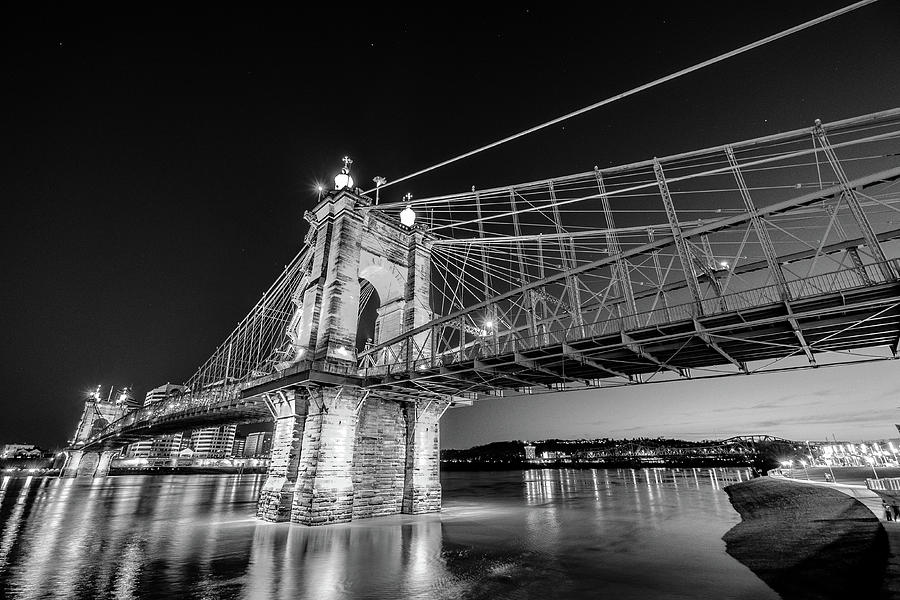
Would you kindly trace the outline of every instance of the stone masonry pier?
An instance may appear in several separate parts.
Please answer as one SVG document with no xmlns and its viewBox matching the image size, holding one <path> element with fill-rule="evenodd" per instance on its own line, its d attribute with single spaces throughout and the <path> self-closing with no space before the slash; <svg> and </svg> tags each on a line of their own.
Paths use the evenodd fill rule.
<svg viewBox="0 0 900 600">
<path fill-rule="evenodd" d="M 270 521 L 290 521 L 307 525 L 319 525 L 402 513 L 411 514 L 439 511 L 441 506 L 441 489 L 439 477 L 439 418 L 450 401 L 402 402 L 367 397 L 363 389 L 344 387 L 316 389 L 308 393 L 289 392 L 279 394 L 276 406 L 278 411 L 268 477 L 260 496 L 257 517 Z"/>
<path fill-rule="evenodd" d="M 60 477 L 104 477 L 108 475 L 113 458 L 118 454 L 118 450 L 113 451 L 107 450 L 108 451 L 93 452 L 81 450 L 67 450 L 64 464 L 60 472 Z"/>
</svg>

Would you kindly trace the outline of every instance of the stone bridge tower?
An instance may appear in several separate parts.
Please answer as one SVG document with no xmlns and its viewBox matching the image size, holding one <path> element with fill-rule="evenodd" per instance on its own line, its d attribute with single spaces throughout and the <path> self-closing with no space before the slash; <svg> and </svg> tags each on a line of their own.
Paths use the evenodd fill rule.
<svg viewBox="0 0 900 600">
<path fill-rule="evenodd" d="M 69 442 L 69 447 L 66 451 L 66 459 L 61 471 L 61 477 L 74 477 L 79 475 L 96 476 L 102 476 L 107 474 L 113 457 L 119 451 L 85 452 L 80 449 L 88 440 L 92 436 L 123 416 L 129 411 L 129 405 L 124 402 L 105 401 L 100 398 L 99 385 L 97 390 L 86 400 L 82 414 L 73 437 Z"/>
<path fill-rule="evenodd" d="M 115 402 L 111 399 L 106 401 L 101 399 L 99 389 L 85 400 L 84 408 L 73 438 L 69 442 L 70 447 L 77 448 L 84 444 L 91 436 L 125 415 L 129 409 L 129 405 L 123 402 Z"/>
<path fill-rule="evenodd" d="M 369 394 L 358 374 L 356 350 L 361 283 L 363 279 L 374 287 L 380 301 L 376 323 L 376 342 L 385 341 L 432 319 L 430 304 L 430 240 L 428 234 L 371 208 L 372 201 L 353 188 L 348 158 L 346 164 L 333 189 L 305 217 L 311 227 L 306 239 L 310 253 L 306 271 L 294 295 L 295 312 L 286 331 L 292 343 L 287 356 L 278 367 L 283 373 L 300 372 L 321 373 L 319 380 L 276 390 L 266 396 L 276 418 L 269 475 L 259 498 L 258 517 L 273 521 L 290 521 L 312 525 L 401 513 L 419 513 L 440 510 L 441 494 L 439 479 L 439 420 L 451 399 Z"/>
</svg>

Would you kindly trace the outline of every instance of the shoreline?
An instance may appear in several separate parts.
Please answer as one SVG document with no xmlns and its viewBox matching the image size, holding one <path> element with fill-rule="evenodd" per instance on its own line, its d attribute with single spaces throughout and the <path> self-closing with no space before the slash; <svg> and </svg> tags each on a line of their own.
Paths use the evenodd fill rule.
<svg viewBox="0 0 900 600">
<path fill-rule="evenodd" d="M 702 464 L 612 463 L 526 463 L 455 463 L 441 464 L 441 472 L 477 472 L 531 470 L 556 470 L 627 469 L 642 470 L 646 469 L 685 470 L 746 469 L 752 471 L 755 466 L 746 464 Z M 143 467 L 112 467 L 106 476 L 147 475 L 161 475 L 165 474 L 184 475 L 207 474 L 266 474 L 266 467 L 202 467 L 183 466 L 179 467 L 162 466 L 156 467 L 145 466 Z M 60 469 L 41 469 L 31 472 L 25 469 L 0 472 L 0 475 L 16 478 L 33 477 L 59 477 Z"/>
<path fill-rule="evenodd" d="M 883 597 L 883 587 L 892 587 L 887 576 L 890 548 L 887 532 L 878 518 L 864 505 L 855 498 L 835 489 L 777 478 L 763 477 L 727 486 L 724 490 L 742 520 L 723 536 L 728 554 L 744 564 L 786 600 L 806 598 L 823 599 L 855 597 Z"/>
<path fill-rule="evenodd" d="M 611 462 L 583 462 L 571 463 L 558 461 L 551 463 L 534 463 L 522 461 L 521 462 L 487 463 L 469 463 L 441 462 L 440 466 L 442 471 L 494 471 L 540 469 L 692 469 L 750 469 L 759 468 L 747 462 L 722 462 L 700 461 L 669 462 L 665 463 L 629 461 Z"/>
</svg>

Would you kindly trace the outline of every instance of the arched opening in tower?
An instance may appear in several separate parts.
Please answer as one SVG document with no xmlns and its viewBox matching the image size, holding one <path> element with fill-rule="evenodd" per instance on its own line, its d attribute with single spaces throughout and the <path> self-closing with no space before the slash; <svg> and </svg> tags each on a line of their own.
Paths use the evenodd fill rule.
<svg viewBox="0 0 900 600">
<path fill-rule="evenodd" d="M 373 286 L 367 279 L 360 278 L 360 299 L 358 311 L 358 321 L 356 343 L 357 351 L 361 351 L 373 343 L 376 338 L 376 325 L 378 317 L 378 309 L 381 305 L 381 300 L 378 293 Z"/>
<path fill-rule="evenodd" d="M 109 425 L 109 421 L 106 419 L 101 417 L 94 420 L 91 426 L 89 437 L 93 437 L 100 432 Z"/>
</svg>

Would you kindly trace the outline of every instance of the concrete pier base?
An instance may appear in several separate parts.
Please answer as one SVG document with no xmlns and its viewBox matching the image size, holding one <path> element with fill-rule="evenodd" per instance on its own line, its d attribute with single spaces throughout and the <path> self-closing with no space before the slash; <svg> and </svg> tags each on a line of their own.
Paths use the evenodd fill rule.
<svg viewBox="0 0 900 600">
<path fill-rule="evenodd" d="M 308 406 L 308 401 L 293 391 L 277 393 L 270 398 L 276 418 L 272 442 L 271 457 L 266 480 L 258 500 L 257 517 L 270 522 L 282 522 L 290 519 L 294 496 L 303 434 Z"/>
<path fill-rule="evenodd" d="M 354 491 L 352 474 L 357 418 L 356 409 L 362 392 L 357 388 L 344 387 L 340 388 L 321 388 L 310 392 L 309 408 L 303 434 L 297 481 L 291 515 L 291 522 L 312 525 L 346 522 L 352 520 Z"/>
<path fill-rule="evenodd" d="M 403 405 L 392 401 L 369 397 L 361 407 L 356 430 L 353 466 L 353 481 L 354 489 L 353 520 L 399 514 L 402 507 L 406 453 L 406 427 Z"/>
<path fill-rule="evenodd" d="M 60 472 L 60 477 L 69 478 L 77 477 L 80 464 L 84 456 L 85 452 L 80 450 L 68 450 L 64 452 L 66 456 L 65 462 Z"/>
<path fill-rule="evenodd" d="M 418 401 L 405 409 L 407 428 L 407 439 L 402 512 L 406 514 L 417 514 L 440 511 L 442 494 L 440 479 L 440 450 L 439 419 L 449 404 L 449 400 Z"/>
<path fill-rule="evenodd" d="M 119 454 L 117 450 L 109 451 L 95 452 L 80 450 L 67 450 L 65 462 L 60 472 L 60 477 L 68 478 L 81 477 L 104 477 L 108 475 L 113 458 Z"/>
<path fill-rule="evenodd" d="M 307 525 L 321 525 L 403 513 L 416 514 L 440 511 L 441 491 L 439 465 L 439 421 L 450 399 L 403 403 L 370 396 L 363 389 L 346 386 L 337 386 L 282 393 L 270 399 L 276 419 L 269 473 L 259 497 L 256 517 L 270 522 L 287 521 Z"/>
<path fill-rule="evenodd" d="M 109 473 L 112 460 L 120 453 L 117 451 L 105 451 L 100 453 L 96 468 L 93 473 L 93 477 L 106 477 Z"/>
</svg>

